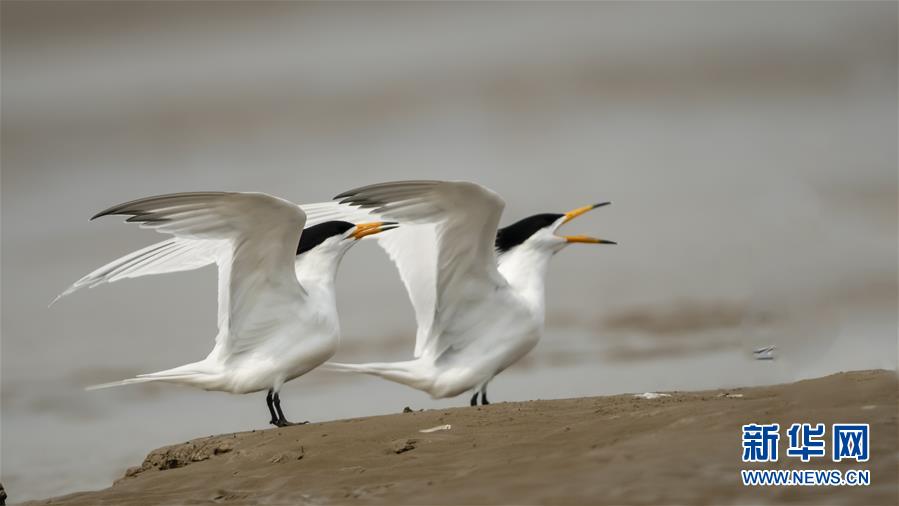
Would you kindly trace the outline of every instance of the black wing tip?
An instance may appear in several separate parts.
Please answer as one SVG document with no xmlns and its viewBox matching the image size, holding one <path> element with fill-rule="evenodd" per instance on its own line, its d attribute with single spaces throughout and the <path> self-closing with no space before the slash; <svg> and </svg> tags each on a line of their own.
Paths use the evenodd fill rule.
<svg viewBox="0 0 899 506">
<path fill-rule="evenodd" d="M 440 183 L 444 181 L 434 180 L 398 180 L 386 182 L 376 183 L 351 189 L 337 195 L 331 200 L 339 200 L 353 197 L 362 192 L 387 186 L 397 186 L 404 185 L 415 186 L 432 185 Z"/>
<path fill-rule="evenodd" d="M 101 217 L 107 216 L 111 215 L 116 214 L 117 208 L 120 206 L 116 206 L 104 210 L 97 213 L 90 217 L 89 221 L 93 221 Z"/>
<path fill-rule="evenodd" d="M 129 210 L 126 208 L 133 207 L 137 204 L 163 199 L 179 197 L 214 196 L 221 196 L 235 193 L 236 192 L 214 191 L 199 191 L 195 192 L 179 192 L 166 194 L 162 194 L 133 200 L 107 208 L 93 215 L 88 221 L 92 221 L 98 218 L 110 215 L 121 214 L 138 214 L 142 211 L 136 210 Z"/>
<path fill-rule="evenodd" d="M 357 191 L 357 189 L 353 189 L 341 193 L 333 197 L 332 196 L 332 200 L 336 200 L 345 199 L 349 197 L 352 197 Z M 339 203 L 343 203 L 345 202 L 341 202 Z"/>
<path fill-rule="evenodd" d="M 133 208 L 129 209 L 133 204 L 140 201 L 132 201 L 126 203 L 113 206 L 103 210 L 97 213 L 90 218 L 90 222 L 101 217 L 115 215 L 137 215 L 141 212 Z"/>
</svg>

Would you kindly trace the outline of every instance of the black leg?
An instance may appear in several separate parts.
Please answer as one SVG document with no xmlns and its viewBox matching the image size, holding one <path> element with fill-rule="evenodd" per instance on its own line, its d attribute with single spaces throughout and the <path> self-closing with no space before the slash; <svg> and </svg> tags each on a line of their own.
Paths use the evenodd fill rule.
<svg viewBox="0 0 899 506">
<path fill-rule="evenodd" d="M 483 389 L 481 391 L 481 404 L 484 405 L 489 405 L 490 403 L 487 398 L 487 389 L 486 384 Z"/>
<path fill-rule="evenodd" d="M 279 393 L 275 393 L 273 399 L 274 406 L 277 412 L 277 420 L 275 425 L 279 426 L 283 426 L 290 425 L 290 422 L 286 420 L 280 404 L 280 400 Z"/>
<path fill-rule="evenodd" d="M 471 399 L 470 404 L 470 406 L 476 406 L 477 404 L 478 396 L 478 392 L 476 391 Z"/>
<path fill-rule="evenodd" d="M 272 423 L 279 427 L 284 427 L 294 425 L 300 425 L 308 423 L 308 421 L 301 422 L 297 423 L 291 422 L 287 420 L 281 408 L 280 401 L 279 393 L 274 393 L 273 398 L 273 404 L 275 409 L 277 413 L 277 418 Z"/>
<path fill-rule="evenodd" d="M 270 424 L 277 424 L 278 417 L 277 416 L 275 410 L 273 406 L 273 391 L 269 390 L 267 394 L 266 399 L 267 405 L 271 415 Z"/>
</svg>

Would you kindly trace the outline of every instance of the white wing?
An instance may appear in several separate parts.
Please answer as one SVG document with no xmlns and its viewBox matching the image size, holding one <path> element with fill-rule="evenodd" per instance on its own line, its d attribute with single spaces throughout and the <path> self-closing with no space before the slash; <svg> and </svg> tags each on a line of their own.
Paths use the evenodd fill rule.
<svg viewBox="0 0 899 506">
<path fill-rule="evenodd" d="M 200 239 L 184 237 L 176 237 L 151 245 L 118 258 L 96 269 L 74 283 L 52 301 L 51 306 L 60 299 L 82 288 L 91 288 L 106 283 L 112 283 L 120 280 L 167 273 L 193 270 L 221 262 L 218 256 L 220 252 L 228 250 L 227 241 L 212 239 Z M 307 215 L 306 227 L 332 220 L 339 220 L 357 223 L 381 219 L 367 211 L 342 205 L 334 202 L 300 205 Z M 380 236 L 374 235 L 364 238 L 367 239 Z"/>
<path fill-rule="evenodd" d="M 455 310 L 463 303 L 471 303 L 507 284 L 497 270 L 494 245 L 496 233 L 504 202 L 496 193 L 471 182 L 406 181 L 371 185 L 342 193 L 336 197 L 344 205 L 354 206 L 377 217 L 401 222 L 404 226 L 377 239 L 397 265 L 415 310 L 418 327 L 415 351 L 416 357 L 428 352 L 438 354 L 454 344 L 440 340 L 445 323 L 452 320 Z"/>
<path fill-rule="evenodd" d="M 137 200 L 109 208 L 93 217 L 111 215 L 129 215 L 128 222 L 137 222 L 143 227 L 174 235 L 176 240 L 211 241 L 206 245 L 219 244 L 218 251 L 210 252 L 219 265 L 219 333 L 217 345 L 227 354 L 235 354 L 252 348 L 294 312 L 285 310 L 301 302 L 305 293 L 295 277 L 293 260 L 306 217 L 299 207 L 285 200 L 259 193 L 237 193 L 207 192 L 164 195 Z"/>
<path fill-rule="evenodd" d="M 344 221 L 356 224 L 365 222 L 382 220 L 383 218 L 366 210 L 340 204 L 337 202 L 330 201 L 316 203 L 299 205 L 307 217 L 306 228 L 328 221 Z M 392 234 L 377 234 L 367 237 L 383 237 Z"/>
<path fill-rule="evenodd" d="M 51 305 L 61 298 L 83 288 L 92 288 L 98 285 L 136 277 L 197 269 L 217 262 L 216 254 L 223 249 L 223 240 L 180 238 L 176 237 L 159 242 L 119 258 L 95 270 L 77 281 L 54 299 Z"/>
<path fill-rule="evenodd" d="M 193 270 L 221 262 L 218 256 L 220 252 L 229 250 L 227 241 L 184 237 L 175 237 L 151 245 L 118 258 L 96 269 L 74 283 L 52 301 L 51 306 L 60 299 L 76 291 L 84 288 L 88 289 L 106 283 L 145 276 Z M 299 207 L 307 213 L 306 228 L 330 220 L 341 220 L 356 223 L 378 219 L 365 211 L 340 205 L 335 202 L 302 205 Z"/>
<path fill-rule="evenodd" d="M 416 224 L 403 226 L 378 238 L 378 243 L 388 254 L 391 260 L 396 264 L 413 306 L 415 312 L 417 327 L 414 357 L 420 357 L 431 333 L 434 322 L 437 297 L 437 277 L 438 245 L 435 224 Z"/>
</svg>

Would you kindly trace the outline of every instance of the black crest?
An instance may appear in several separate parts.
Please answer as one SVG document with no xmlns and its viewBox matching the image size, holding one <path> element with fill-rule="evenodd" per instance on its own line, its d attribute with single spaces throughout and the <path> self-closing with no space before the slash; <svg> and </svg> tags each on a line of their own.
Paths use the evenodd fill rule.
<svg viewBox="0 0 899 506">
<path fill-rule="evenodd" d="M 498 229 L 495 242 L 495 247 L 500 253 L 505 252 L 518 245 L 524 242 L 537 231 L 554 223 L 560 218 L 564 216 L 563 214 L 544 213 L 535 215 L 525 218 L 506 227 Z"/>
<path fill-rule="evenodd" d="M 354 224 L 343 221 L 328 221 L 306 228 L 302 233 L 298 245 L 296 254 L 299 255 L 317 246 L 330 237 L 343 234 L 355 226 Z"/>
</svg>

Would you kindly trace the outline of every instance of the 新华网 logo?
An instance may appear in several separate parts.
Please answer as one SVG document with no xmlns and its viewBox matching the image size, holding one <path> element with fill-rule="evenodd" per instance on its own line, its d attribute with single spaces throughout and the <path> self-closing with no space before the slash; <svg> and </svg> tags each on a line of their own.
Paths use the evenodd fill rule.
<svg viewBox="0 0 899 506">
<path fill-rule="evenodd" d="M 830 443 L 830 455 L 833 462 L 850 460 L 860 463 L 870 460 L 870 426 L 865 423 L 837 423 L 831 425 L 830 439 L 827 437 L 825 424 L 793 423 L 785 430 L 788 441 L 786 457 L 799 459 L 804 463 L 827 456 L 827 444 Z M 869 469 L 850 469 L 843 471 L 835 469 L 743 469 L 740 473 L 745 486 L 870 486 L 871 477 Z M 780 437 L 780 425 L 776 423 L 766 424 L 751 423 L 742 426 L 742 461 L 756 463 L 775 462 L 779 461 L 778 448 Z"/>
</svg>

